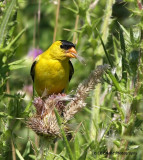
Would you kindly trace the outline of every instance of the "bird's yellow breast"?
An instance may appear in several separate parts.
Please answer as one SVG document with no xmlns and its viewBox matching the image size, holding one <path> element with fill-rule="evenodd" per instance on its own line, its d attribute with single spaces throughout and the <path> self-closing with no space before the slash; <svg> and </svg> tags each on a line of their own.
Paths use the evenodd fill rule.
<svg viewBox="0 0 143 160">
<path fill-rule="evenodd" d="M 35 69 L 35 75 L 34 82 L 35 88 L 38 94 L 38 95 L 42 96 L 43 92 L 47 92 L 47 96 L 48 95 L 55 93 L 59 93 L 63 91 L 67 86 L 69 81 L 69 65 L 68 60 L 63 61 L 52 59 L 43 58 L 39 57 L 39 59 L 36 64 Z"/>
</svg>

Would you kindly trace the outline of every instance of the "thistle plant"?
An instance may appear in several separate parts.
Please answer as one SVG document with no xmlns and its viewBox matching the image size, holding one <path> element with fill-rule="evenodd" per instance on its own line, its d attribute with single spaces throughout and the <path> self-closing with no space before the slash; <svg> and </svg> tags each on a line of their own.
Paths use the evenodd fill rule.
<svg viewBox="0 0 143 160">
<path fill-rule="evenodd" d="M 47 141 L 49 136 L 54 138 L 61 137 L 60 129 L 56 118 L 55 112 L 55 108 L 63 121 L 64 125 L 64 129 L 67 134 L 73 131 L 68 130 L 67 123 L 68 125 L 68 121 L 72 119 L 76 113 L 80 111 L 82 108 L 86 106 L 85 100 L 91 90 L 93 90 L 95 86 L 99 83 L 102 77 L 104 72 L 109 68 L 108 65 L 98 66 L 97 69 L 90 74 L 87 80 L 80 84 L 79 85 L 74 96 L 74 98 L 72 98 L 68 95 L 64 94 L 60 94 L 56 95 L 54 94 L 50 96 L 43 99 L 39 97 L 34 99 L 34 105 L 36 109 L 36 114 L 27 121 L 28 126 L 36 132 L 37 134 L 47 136 Z M 68 104 L 64 103 L 69 100 Z"/>
</svg>

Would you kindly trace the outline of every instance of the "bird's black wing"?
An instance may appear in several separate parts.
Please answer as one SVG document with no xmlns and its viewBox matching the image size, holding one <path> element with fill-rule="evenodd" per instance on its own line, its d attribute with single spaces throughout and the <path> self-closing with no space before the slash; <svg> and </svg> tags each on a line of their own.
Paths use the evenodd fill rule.
<svg viewBox="0 0 143 160">
<path fill-rule="evenodd" d="M 70 70 L 69 75 L 69 81 L 70 81 L 74 73 L 74 69 L 72 64 L 70 60 L 69 61 Z"/>
<path fill-rule="evenodd" d="M 37 62 L 38 61 L 34 61 L 31 67 L 30 74 L 32 78 L 32 79 L 34 83 L 35 70 L 35 66 Z"/>
</svg>

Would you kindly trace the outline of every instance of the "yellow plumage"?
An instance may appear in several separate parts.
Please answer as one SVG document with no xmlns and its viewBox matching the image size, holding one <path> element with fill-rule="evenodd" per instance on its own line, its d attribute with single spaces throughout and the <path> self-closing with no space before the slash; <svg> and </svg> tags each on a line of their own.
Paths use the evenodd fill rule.
<svg viewBox="0 0 143 160">
<path fill-rule="evenodd" d="M 69 79 L 69 64 L 67 60 L 63 61 L 47 59 L 46 58 L 42 58 L 42 56 L 40 56 L 39 60 L 35 67 L 35 88 L 38 94 L 41 95 L 45 89 L 47 90 L 48 94 L 56 93 L 60 93 L 65 87 L 66 89 Z"/>
<path fill-rule="evenodd" d="M 70 51 L 71 47 L 73 52 L 74 51 L 73 49 L 74 45 L 71 42 L 65 41 L 64 42 L 60 41 L 55 41 L 57 42 L 53 43 L 51 47 L 46 51 L 36 58 L 35 62 L 32 64 L 34 64 L 31 69 L 31 74 L 33 78 L 35 89 L 40 97 L 41 96 L 46 92 L 46 95 L 50 95 L 54 93 L 56 93 L 54 94 L 60 93 L 66 88 L 73 73 L 73 70 L 71 62 L 69 61 L 70 57 L 74 58 L 73 55 L 70 55 Z M 70 46 L 65 46 L 68 45 Z"/>
</svg>

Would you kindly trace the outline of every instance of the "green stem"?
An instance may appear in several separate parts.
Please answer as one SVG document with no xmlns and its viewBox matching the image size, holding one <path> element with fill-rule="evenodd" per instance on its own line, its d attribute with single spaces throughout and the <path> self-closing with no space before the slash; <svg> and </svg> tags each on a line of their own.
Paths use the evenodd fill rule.
<svg viewBox="0 0 143 160">
<path fill-rule="evenodd" d="M 3 52 L 4 52 L 11 49 L 11 48 L 18 40 L 23 34 L 26 30 L 26 28 L 25 28 L 14 38 L 15 39 L 10 42 L 12 43 L 9 43 L 9 45 L 3 49 L 0 50 Z"/>
<path fill-rule="evenodd" d="M 119 25 L 119 29 L 120 37 L 120 41 L 122 56 L 122 79 L 126 80 L 125 81 L 125 86 L 127 86 L 127 66 L 126 57 L 126 53 L 125 42 L 122 28 L 120 27 L 120 23 Z"/>
<path fill-rule="evenodd" d="M 91 124 L 91 129 L 90 127 L 91 133 L 91 140 L 94 140 L 97 135 L 96 135 L 98 127 L 99 127 L 100 120 L 99 115 L 100 108 L 98 107 L 94 107 L 96 106 L 100 106 L 100 104 L 101 84 L 98 84 L 96 87 L 95 92 L 94 90 L 94 95 L 92 97 L 92 107 Z M 106 13 L 102 24 L 101 31 L 100 31 L 102 35 L 102 38 L 105 44 L 107 41 L 107 40 L 109 29 L 108 24 L 109 26 L 110 19 L 112 12 L 112 10 L 113 0 L 110 0 L 106 2 L 106 6 L 105 13 Z M 99 54 L 100 52 L 100 55 L 98 56 L 102 57 L 103 53 L 103 49 L 101 44 L 98 48 L 96 53 Z M 103 63 L 103 62 L 102 58 L 100 58 L 96 65 L 102 65 Z M 95 128 L 94 121 L 96 122 L 96 126 Z"/>
<path fill-rule="evenodd" d="M 57 108 L 54 109 L 58 124 L 60 128 L 63 139 L 68 153 L 70 160 L 74 160 L 74 158 L 69 144 L 65 133 L 64 130 L 64 129 L 61 118 L 58 113 L 56 109 Z"/>
</svg>

